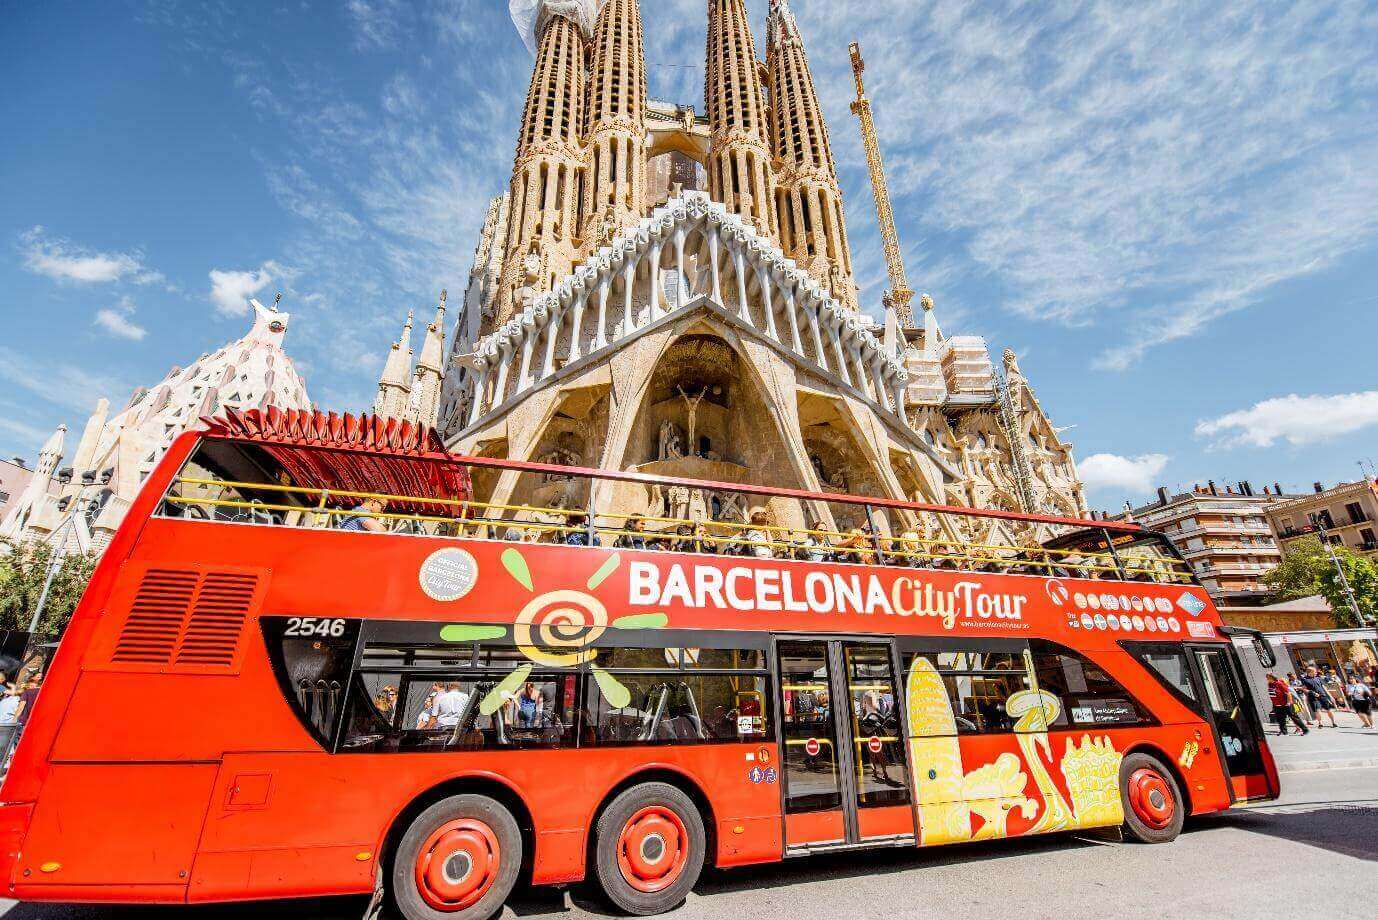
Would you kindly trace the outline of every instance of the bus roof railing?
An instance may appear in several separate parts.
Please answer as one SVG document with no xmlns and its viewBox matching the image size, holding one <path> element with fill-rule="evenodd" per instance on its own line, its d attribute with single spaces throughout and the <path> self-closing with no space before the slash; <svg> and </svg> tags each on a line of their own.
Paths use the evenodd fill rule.
<svg viewBox="0 0 1378 920">
<path fill-rule="evenodd" d="M 752 484 L 689 479 L 636 472 L 600 469 L 457 454 L 446 450 L 437 432 L 423 426 L 365 415 L 359 416 L 292 410 L 271 410 L 229 411 L 225 417 L 203 419 L 205 436 L 284 446 L 376 454 L 389 454 L 473 468 L 637 484 L 664 488 L 675 487 L 822 503 L 834 503 L 874 509 L 950 515 L 1132 534 L 1148 533 L 1140 524 L 918 502 L 874 496 L 811 492 L 806 490 Z"/>
</svg>

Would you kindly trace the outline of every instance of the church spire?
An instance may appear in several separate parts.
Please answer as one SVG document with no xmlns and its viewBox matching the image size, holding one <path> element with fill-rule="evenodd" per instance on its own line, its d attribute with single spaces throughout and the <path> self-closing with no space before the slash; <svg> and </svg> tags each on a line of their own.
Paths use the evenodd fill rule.
<svg viewBox="0 0 1378 920">
<path fill-rule="evenodd" d="M 413 352 L 411 346 L 414 313 L 410 310 L 400 338 L 391 346 L 380 381 L 378 393 L 375 403 L 375 414 L 384 418 L 401 418 L 406 414 L 410 397 L 410 381 Z"/>
<path fill-rule="evenodd" d="M 446 298 L 448 293 L 442 289 L 436 316 L 426 330 L 421 351 L 416 364 L 415 373 L 410 395 L 411 399 L 410 417 L 423 424 L 433 428 L 437 425 L 442 381 L 444 372 Z"/>
<path fill-rule="evenodd" d="M 776 201 L 782 250 L 826 286 L 838 301 L 856 310 L 857 298 L 841 194 L 827 131 L 801 34 L 787 0 L 771 0 L 767 31 L 767 69 L 769 76 L 772 147 L 780 170 L 777 179 Z"/>
<path fill-rule="evenodd" d="M 581 230 L 585 252 L 595 249 L 607 235 L 640 218 L 645 211 L 647 82 L 641 10 L 639 0 L 605 0 L 594 29 L 587 104 L 589 126 L 585 143 L 585 177 Z"/>
<path fill-rule="evenodd" d="M 506 243 L 506 260 L 494 326 L 499 325 L 522 308 L 517 292 L 523 288 L 547 291 L 553 278 L 565 275 L 572 266 L 576 255 L 573 243 L 578 223 L 578 180 L 581 169 L 581 137 L 584 125 L 586 36 L 579 16 L 566 11 L 564 4 L 545 3 L 537 21 L 537 51 L 511 183 L 511 212 Z M 529 279 L 524 256 L 539 250 L 544 262 Z"/>
<path fill-rule="evenodd" d="M 778 226 L 773 194 L 774 178 L 767 138 L 766 99 L 744 0 L 709 0 L 709 16 L 705 94 L 711 132 L 710 148 L 707 166 L 712 197 L 756 226 L 759 232 L 776 239 Z"/>
</svg>

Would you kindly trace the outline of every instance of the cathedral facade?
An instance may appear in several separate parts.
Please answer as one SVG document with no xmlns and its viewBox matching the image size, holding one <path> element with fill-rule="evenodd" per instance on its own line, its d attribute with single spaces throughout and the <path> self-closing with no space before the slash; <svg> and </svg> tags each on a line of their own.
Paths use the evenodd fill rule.
<svg viewBox="0 0 1378 920">
<path fill-rule="evenodd" d="M 648 99 L 639 0 L 605 0 L 595 14 L 591 0 L 536 2 L 531 39 L 536 55 L 509 188 L 488 210 L 439 393 L 436 422 L 453 450 L 482 456 L 662 474 L 727 484 L 716 494 L 665 497 L 639 486 L 602 484 L 598 505 L 618 512 L 737 520 L 758 509 L 782 526 L 849 527 L 859 522 L 832 518 L 853 511 L 781 501 L 753 510 L 725 486 L 746 483 L 1067 516 L 1087 513 L 1070 446 L 1061 440 L 1010 351 L 995 371 L 983 338 L 943 334 L 929 298 L 911 329 L 893 315 L 878 325 L 861 312 L 840 185 L 803 38 L 786 0 L 773 0 L 765 29 L 765 63 L 759 60 L 744 0 L 709 0 L 705 111 Z M 497 504 L 581 507 L 591 499 L 559 476 L 505 473 L 477 481 L 481 499 Z M 963 537 L 1033 541 L 1042 531 L 1007 532 L 999 521 Z M 880 521 L 882 528 L 936 532 L 937 523 L 912 519 Z"/>
</svg>

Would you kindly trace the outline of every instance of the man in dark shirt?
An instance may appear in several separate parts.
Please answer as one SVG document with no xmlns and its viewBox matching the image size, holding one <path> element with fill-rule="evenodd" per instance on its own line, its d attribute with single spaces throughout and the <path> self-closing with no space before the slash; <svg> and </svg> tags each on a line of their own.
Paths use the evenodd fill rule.
<svg viewBox="0 0 1378 920">
<path fill-rule="evenodd" d="M 1322 712 L 1328 719 L 1331 727 L 1338 727 L 1333 712 L 1333 704 L 1324 683 L 1319 676 L 1318 668 L 1311 665 L 1300 679 L 1306 691 L 1308 703 L 1315 714 L 1318 727 L 1320 727 Z"/>
</svg>

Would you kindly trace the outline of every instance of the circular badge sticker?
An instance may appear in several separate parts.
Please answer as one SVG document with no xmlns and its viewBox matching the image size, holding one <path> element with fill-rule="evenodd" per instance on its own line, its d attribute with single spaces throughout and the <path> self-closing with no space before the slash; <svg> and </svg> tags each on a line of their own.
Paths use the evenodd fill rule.
<svg viewBox="0 0 1378 920">
<path fill-rule="evenodd" d="M 871 753 L 878 754 L 882 751 L 882 743 L 879 737 L 872 736 L 868 742 L 868 748 Z"/>
<path fill-rule="evenodd" d="M 821 750 L 821 744 L 816 738 L 809 738 L 806 742 L 804 747 L 807 755 L 811 756 L 815 756 L 819 754 Z"/>
<path fill-rule="evenodd" d="M 476 584 L 478 572 L 477 562 L 471 554 L 463 549 L 451 547 L 436 551 L 423 562 L 419 572 L 419 583 L 422 590 L 427 596 L 437 601 L 448 602 L 459 600 L 469 593 Z"/>
</svg>

